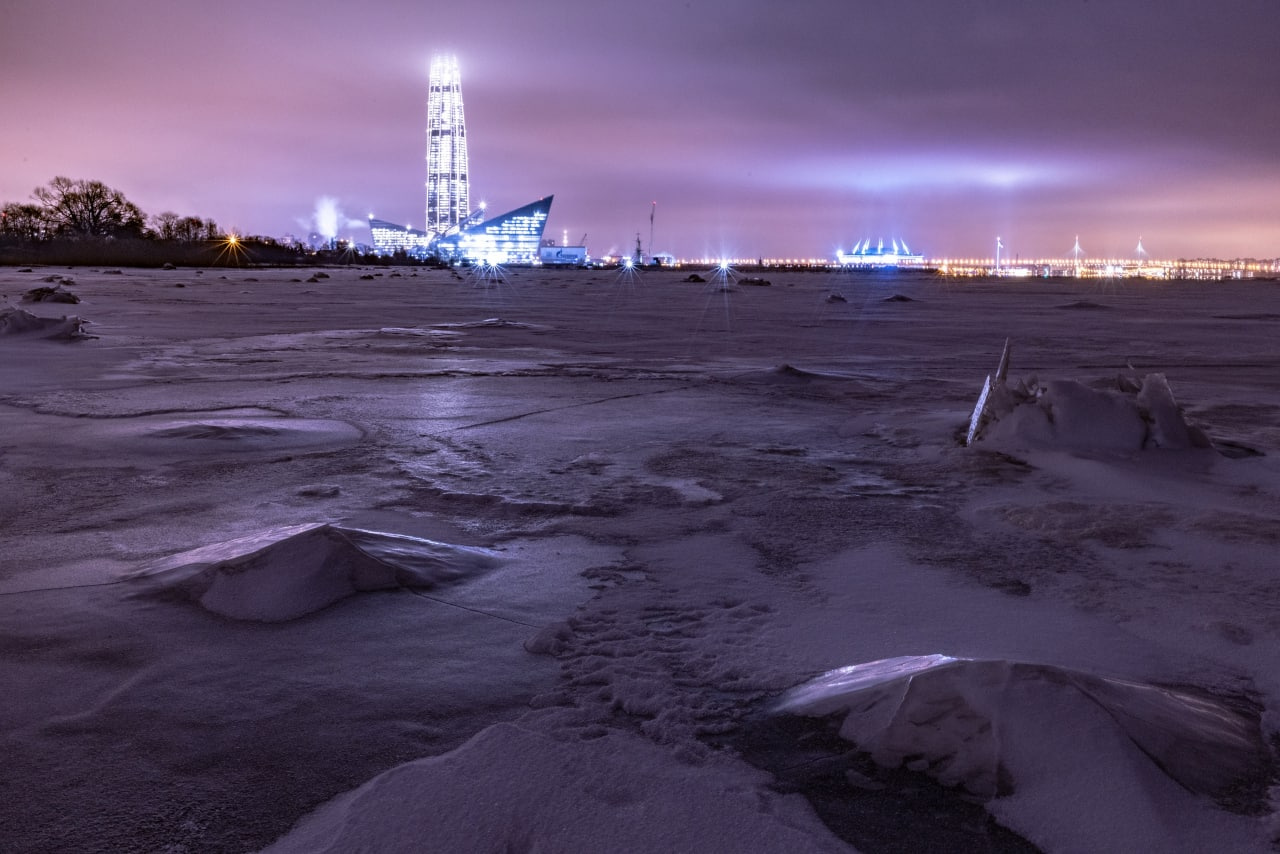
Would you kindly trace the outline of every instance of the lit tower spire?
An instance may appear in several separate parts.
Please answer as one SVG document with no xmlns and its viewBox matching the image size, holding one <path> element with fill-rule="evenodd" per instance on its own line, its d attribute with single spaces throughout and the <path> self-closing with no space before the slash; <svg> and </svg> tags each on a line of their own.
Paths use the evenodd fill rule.
<svg viewBox="0 0 1280 854">
<path fill-rule="evenodd" d="M 433 56 L 430 67 L 427 138 L 426 231 L 440 234 L 456 228 L 466 220 L 470 212 L 467 143 L 459 69 L 456 57 L 451 55 Z"/>
</svg>

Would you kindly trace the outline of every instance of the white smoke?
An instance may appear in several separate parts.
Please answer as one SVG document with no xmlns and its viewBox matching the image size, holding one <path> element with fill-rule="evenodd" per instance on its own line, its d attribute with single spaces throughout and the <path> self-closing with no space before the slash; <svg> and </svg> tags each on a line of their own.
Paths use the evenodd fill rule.
<svg viewBox="0 0 1280 854">
<path fill-rule="evenodd" d="M 338 221 L 340 214 L 337 198 L 325 196 L 317 200 L 313 216 L 315 230 L 326 239 L 333 239 L 338 233 Z"/>
<path fill-rule="evenodd" d="M 347 217 L 340 208 L 338 199 L 328 196 L 323 196 L 316 199 L 315 207 L 309 225 L 319 234 L 327 240 L 331 240 L 337 237 L 340 228 L 353 229 L 365 227 L 366 223 L 360 220 Z"/>
</svg>

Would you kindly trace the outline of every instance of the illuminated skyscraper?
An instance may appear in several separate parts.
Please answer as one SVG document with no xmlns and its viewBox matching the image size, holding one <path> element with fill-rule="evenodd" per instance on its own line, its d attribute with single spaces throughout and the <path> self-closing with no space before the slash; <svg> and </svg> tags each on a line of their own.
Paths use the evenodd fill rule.
<svg viewBox="0 0 1280 854">
<path fill-rule="evenodd" d="M 553 198 L 548 196 L 487 220 L 483 201 L 473 213 L 470 209 L 467 143 L 458 64 L 455 56 L 440 55 L 433 57 L 430 68 L 427 137 L 426 229 L 420 230 L 368 216 L 372 242 L 378 253 L 404 252 L 417 257 L 435 256 L 454 262 L 501 264 L 538 264 L 543 233 Z"/>
<path fill-rule="evenodd" d="M 427 139 L 426 231 L 440 234 L 455 229 L 466 220 L 470 212 L 467 143 L 458 63 L 455 56 L 436 55 L 430 62 Z"/>
</svg>

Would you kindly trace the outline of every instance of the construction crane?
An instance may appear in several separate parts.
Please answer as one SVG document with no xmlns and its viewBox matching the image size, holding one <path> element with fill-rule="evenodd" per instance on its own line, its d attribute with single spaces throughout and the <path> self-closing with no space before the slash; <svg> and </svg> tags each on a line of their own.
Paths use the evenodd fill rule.
<svg viewBox="0 0 1280 854">
<path fill-rule="evenodd" d="M 656 212 L 656 201 L 653 201 L 651 206 L 650 223 L 651 228 L 650 231 L 650 239 L 648 247 L 649 251 L 649 257 L 652 258 L 653 246 L 654 220 Z"/>
</svg>

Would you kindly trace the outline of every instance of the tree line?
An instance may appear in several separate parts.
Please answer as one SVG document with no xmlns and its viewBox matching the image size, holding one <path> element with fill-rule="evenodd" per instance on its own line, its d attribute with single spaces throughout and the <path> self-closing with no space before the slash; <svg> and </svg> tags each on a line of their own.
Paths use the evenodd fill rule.
<svg viewBox="0 0 1280 854">
<path fill-rule="evenodd" d="M 285 246 L 269 238 L 230 238 L 214 220 L 167 211 L 153 216 L 146 215 L 120 191 L 95 180 L 75 180 L 60 175 L 32 192 L 30 202 L 9 202 L 0 207 L 0 264 L 13 265 L 46 264 L 88 265 L 105 264 L 125 266 L 156 267 L 168 264 L 190 266 L 295 265 L 310 259 L 301 247 Z"/>
<path fill-rule="evenodd" d="M 60 175 L 31 193 L 31 202 L 9 202 L 0 207 L 0 238 L 28 243 L 38 243 L 61 239 L 112 238 L 150 239 L 185 242 L 216 240 L 224 236 L 216 221 L 169 211 L 148 217 L 120 191 L 96 180 L 72 179 Z"/>
<path fill-rule="evenodd" d="M 120 191 L 95 180 L 74 180 L 60 175 L 32 192 L 30 202 L 9 202 L 0 207 L 0 264 L 54 264 L 87 265 L 102 264 L 156 267 L 169 264 L 191 266 L 294 265 L 308 263 L 420 264 L 422 260 L 408 257 L 402 249 L 392 256 L 365 254 L 350 246 L 312 252 L 299 245 L 286 245 L 267 237 L 231 238 L 213 220 L 166 211 L 149 217 Z"/>
</svg>

